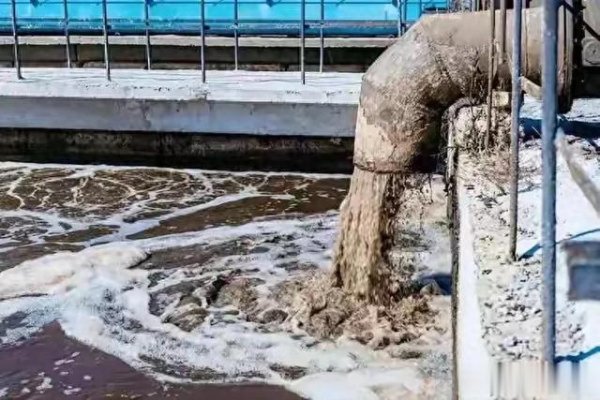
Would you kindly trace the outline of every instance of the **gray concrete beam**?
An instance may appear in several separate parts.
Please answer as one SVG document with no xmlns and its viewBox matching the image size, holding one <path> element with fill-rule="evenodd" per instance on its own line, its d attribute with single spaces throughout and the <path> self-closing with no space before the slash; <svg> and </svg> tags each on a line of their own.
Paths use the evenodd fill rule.
<svg viewBox="0 0 600 400">
<path fill-rule="evenodd" d="M 394 42 L 396 38 L 325 38 L 325 47 L 330 48 L 386 48 Z M 239 37 L 239 47 L 256 47 L 260 48 L 281 47 L 299 47 L 299 39 L 284 37 Z M 194 36 L 160 35 L 153 35 L 151 38 L 153 45 L 188 47 L 200 47 L 202 38 Z M 64 45 L 65 39 L 61 36 L 21 36 L 19 42 L 24 45 Z M 121 45 L 145 45 L 145 36 L 110 36 L 110 44 Z M 103 36 L 89 36 L 71 35 L 70 40 L 73 45 L 83 44 L 92 45 L 103 45 Z M 234 47 L 234 39 L 230 37 L 222 37 L 206 36 L 206 47 Z M 306 38 L 306 47 L 320 48 L 319 38 Z M 12 37 L 0 36 L 0 45 L 12 45 Z"/>
<path fill-rule="evenodd" d="M 330 137 L 353 137 L 361 78 L 361 74 L 341 73 L 308 73 L 306 85 L 301 85 L 298 73 L 278 72 L 208 71 L 207 83 L 202 85 L 199 71 L 164 71 L 114 70 L 112 83 L 105 80 L 103 69 L 43 69 L 23 69 L 24 80 L 18 81 L 13 69 L 0 69 L 0 128 L 151 132 L 165 132 Z"/>
<path fill-rule="evenodd" d="M 299 51 L 300 41 L 296 38 L 265 38 L 241 37 L 238 51 L 239 63 L 256 70 L 294 70 L 300 61 Z M 364 72 L 368 67 L 394 39 L 384 38 L 331 38 L 325 40 L 324 69 L 332 71 L 347 71 Z M 187 68 L 187 64 L 198 65 L 200 58 L 200 37 L 166 36 L 152 36 L 152 60 L 155 68 L 160 68 L 162 64 L 174 64 L 176 68 Z M 36 66 L 57 67 L 66 62 L 65 41 L 63 37 L 54 37 L 22 36 L 20 40 L 21 57 L 23 66 Z M 131 63 L 133 67 L 142 66 L 146 64 L 145 45 L 145 38 L 137 36 L 115 36 L 110 38 L 111 60 L 116 63 Z M 84 67 L 91 63 L 103 62 L 104 56 L 103 41 L 101 37 L 71 36 L 72 49 L 71 54 L 74 67 Z M 224 37 L 207 37 L 207 46 L 205 52 L 206 62 L 216 65 L 218 69 L 233 69 L 234 61 L 233 39 Z M 305 60 L 308 69 L 319 64 L 319 43 L 317 38 L 307 38 Z M 13 63 L 13 49 L 12 38 L 0 37 L 0 63 Z"/>
</svg>

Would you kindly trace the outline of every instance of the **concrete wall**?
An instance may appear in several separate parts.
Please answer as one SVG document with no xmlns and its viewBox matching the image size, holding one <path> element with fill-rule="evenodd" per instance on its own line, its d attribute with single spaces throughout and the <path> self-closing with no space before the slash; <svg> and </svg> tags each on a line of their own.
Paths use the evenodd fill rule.
<svg viewBox="0 0 600 400">
<path fill-rule="evenodd" d="M 235 169 L 277 169 L 311 171 L 350 172 L 351 168 L 353 138 L 361 74 L 307 74 L 307 84 L 301 85 L 298 73 L 211 71 L 204 85 L 197 71 L 159 71 L 115 70 L 108 82 L 103 69 L 36 69 L 23 69 L 23 80 L 17 79 L 13 69 L 0 69 L 0 154 L 5 159 L 23 159 L 41 161 L 95 162 L 188 165 L 197 167 Z"/>
<path fill-rule="evenodd" d="M 30 129 L 38 128 L 64 130 L 136 131 L 233 134 L 291 136 L 353 137 L 356 106 L 352 105 L 335 104 L 325 107 L 321 104 L 241 102 L 223 102 L 198 100 L 103 99 L 34 97 L 0 97 L 0 127 Z"/>
<path fill-rule="evenodd" d="M 212 71 L 207 76 L 207 82 L 203 84 L 201 75 L 194 71 L 154 71 L 126 70 L 113 71 L 112 80 L 108 82 L 103 69 L 43 69 L 23 69 L 23 80 L 18 80 L 12 69 L 0 70 L 0 127 L 26 129 L 165 132 L 294 136 L 353 137 L 361 75 L 328 73 L 307 75 L 307 84 L 301 85 L 298 73 Z"/>
<path fill-rule="evenodd" d="M 258 38 L 246 37 L 241 39 L 238 53 L 240 68 L 250 70 L 283 71 L 298 71 L 300 61 L 299 38 Z M 393 40 L 389 38 L 338 38 L 325 40 L 324 70 L 344 72 L 364 72 Z M 199 69 L 200 57 L 200 39 L 196 37 L 158 36 L 152 38 L 152 51 L 153 69 Z M 63 37 L 21 37 L 20 42 L 21 59 L 24 66 L 37 67 L 41 66 L 52 67 L 64 66 L 66 62 L 66 50 Z M 145 46 L 145 37 L 110 37 L 110 58 L 114 68 L 144 68 L 146 63 Z M 71 40 L 71 55 L 74 67 L 102 67 L 104 60 L 104 51 L 102 38 L 73 36 Z M 208 37 L 205 55 L 208 69 L 223 70 L 234 69 L 234 50 L 232 38 Z M 319 39 L 309 38 L 306 43 L 305 61 L 307 70 L 318 71 L 319 59 Z M 8 67 L 13 65 L 13 49 L 12 38 L 0 38 L 0 66 Z"/>
<path fill-rule="evenodd" d="M 30 129 L 0 129 L 0 160 L 36 162 L 103 163 L 119 165 L 145 165 L 170 166 L 234 170 L 255 170 L 350 173 L 352 169 L 353 138 L 285 137 L 241 135 L 199 135 L 175 133 L 73 131 L 57 131 Z"/>
</svg>

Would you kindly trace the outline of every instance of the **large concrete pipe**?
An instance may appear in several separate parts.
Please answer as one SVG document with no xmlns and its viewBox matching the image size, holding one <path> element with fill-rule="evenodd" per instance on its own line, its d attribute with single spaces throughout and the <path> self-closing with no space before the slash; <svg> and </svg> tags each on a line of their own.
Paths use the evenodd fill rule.
<svg viewBox="0 0 600 400">
<path fill-rule="evenodd" d="M 357 120 L 354 156 L 355 167 L 348 195 L 341 206 L 341 229 L 336 245 L 333 264 L 335 284 L 359 297 L 375 303 L 384 303 L 403 291 L 403 284 L 408 282 L 409 274 L 401 269 L 391 270 L 391 252 L 395 241 L 394 222 L 410 216 L 410 210 L 402 209 L 402 196 L 416 184 L 408 177 L 419 169 L 417 164 L 422 157 L 437 148 L 442 116 L 445 110 L 462 97 L 484 98 L 488 63 L 488 49 L 490 22 L 487 12 L 425 16 L 380 56 L 363 77 Z M 542 11 L 538 8 L 524 11 L 523 74 L 532 81 L 539 83 L 541 71 Z M 571 24 L 565 22 L 561 20 L 560 72 L 560 96 L 565 107 L 569 104 L 572 50 Z M 506 83 L 510 83 L 510 70 L 500 69 L 498 74 Z M 512 32 L 512 14 L 510 10 L 507 15 L 507 34 Z M 507 44 L 513 42 L 509 34 Z"/>
<path fill-rule="evenodd" d="M 488 39 L 490 22 L 486 12 L 426 16 L 414 25 L 398 42 L 385 51 L 368 70 L 363 79 L 357 120 L 354 161 L 355 166 L 364 170 L 380 172 L 410 171 L 414 162 L 437 143 L 442 113 L 461 97 L 480 97 L 485 94 L 484 83 L 488 69 Z M 539 84 L 541 72 L 542 9 L 537 8 L 524 11 L 523 76 Z M 572 63 L 572 42 L 569 24 L 565 24 L 562 20 L 559 58 L 564 61 L 559 68 L 561 75 L 559 91 L 563 108 L 569 107 Z M 512 10 L 507 13 L 507 43 L 511 43 Z M 510 82 L 510 70 L 499 68 L 498 78 Z"/>
</svg>

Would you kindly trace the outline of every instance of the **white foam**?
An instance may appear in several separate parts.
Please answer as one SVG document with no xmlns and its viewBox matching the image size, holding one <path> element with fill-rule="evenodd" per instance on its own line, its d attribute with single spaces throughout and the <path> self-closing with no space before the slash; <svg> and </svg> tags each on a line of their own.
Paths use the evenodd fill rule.
<svg viewBox="0 0 600 400">
<path fill-rule="evenodd" d="M 72 359 L 61 359 L 54 362 L 55 367 L 56 366 L 59 366 L 67 364 L 74 362 L 74 360 Z"/>
<path fill-rule="evenodd" d="M 128 274 L 122 274 L 123 270 L 140 262 L 147 257 L 146 253 L 136 246 L 121 244 L 111 244 L 86 249 L 78 253 L 66 252 L 61 252 L 24 262 L 13 268 L 0 272 L 0 299 L 4 299 L 30 295 L 52 295 L 66 292 L 87 282 L 104 279 L 119 280 L 119 278 L 132 279 L 132 275 L 141 275 L 132 271 Z"/>
<path fill-rule="evenodd" d="M 178 173 L 184 172 L 190 174 L 204 173 L 235 176 L 242 177 L 259 175 L 268 177 L 273 176 L 299 176 L 317 179 L 332 178 L 350 178 L 349 174 L 321 173 L 311 173 L 287 171 L 283 172 L 273 171 L 260 171 L 256 170 L 234 171 L 217 170 L 203 169 L 203 170 L 184 168 L 175 168 L 163 167 L 159 168 L 144 166 L 118 166 L 102 164 L 92 165 L 69 165 L 54 163 L 32 163 L 9 161 L 4 161 L 0 163 L 0 170 L 6 170 L 5 173 L 9 173 L 14 169 L 42 170 L 49 169 L 62 169 L 69 168 L 78 171 L 77 177 L 90 177 L 94 172 L 108 170 L 114 171 L 147 170 L 155 170 L 160 169 L 160 171 Z"/>
<path fill-rule="evenodd" d="M 50 322 L 57 320 L 67 335 L 119 358 L 135 368 L 164 380 L 188 381 L 185 374 L 155 369 L 157 360 L 175 370 L 211 370 L 224 376 L 206 376 L 205 381 L 229 381 L 255 379 L 277 384 L 285 384 L 292 390 L 314 399 L 343 400 L 382 398 L 380 387 L 398 387 L 418 389 L 417 374 L 411 363 L 391 359 L 384 352 L 376 352 L 355 342 L 344 340 L 318 342 L 301 332 L 295 336 L 283 331 L 267 333 L 259 331 L 256 324 L 246 321 L 244 316 L 228 316 L 227 321 L 206 321 L 188 334 L 149 312 L 150 296 L 172 285 L 187 281 L 213 279 L 218 275 L 235 270 L 241 277 L 261 279 L 257 289 L 260 302 L 270 302 L 267 296 L 274 286 L 303 272 L 283 268 L 284 264 L 308 264 L 324 269 L 329 265 L 338 217 L 336 211 L 310 217 L 256 220 L 239 226 L 224 226 L 142 240 L 124 241 L 125 237 L 157 225 L 163 220 L 251 197 L 266 196 L 277 199 L 290 199 L 291 195 L 260 192 L 260 183 L 239 187 L 236 193 L 216 193 L 213 186 L 216 179 L 228 180 L 227 175 L 242 176 L 256 175 L 265 179 L 272 174 L 215 172 L 220 178 L 210 177 L 207 171 L 186 171 L 188 179 L 196 179 L 198 188 L 181 194 L 178 205 L 169 205 L 157 216 L 129 223 L 128 218 L 147 211 L 160 200 L 162 187 L 153 188 L 142 195 L 122 187 L 136 201 L 107 214 L 98 206 L 91 206 L 85 216 L 64 215 L 52 210 L 16 210 L 14 215 L 44 221 L 45 234 L 96 225 L 117 226 L 115 233 L 79 243 L 88 246 L 104 240 L 121 241 L 106 245 L 93 246 L 78 252 L 62 252 L 23 263 L 0 274 L 0 320 L 19 312 L 27 316 L 18 326 L 8 330 L 2 341 L 8 344 L 26 337 Z M 207 247 L 248 240 L 265 251 L 248 254 L 234 254 L 206 261 L 203 266 L 149 271 L 132 267 L 151 253 L 170 248 L 194 245 Z M 98 172 L 128 168 L 87 167 L 70 167 L 69 179 L 97 179 Z M 286 379 L 271 366 L 303 368 L 308 375 L 295 382 Z M 48 167 L 28 164 L 0 163 L 0 169 L 23 168 L 23 175 Z M 67 206 L 79 207 L 80 188 L 75 187 Z M 165 275 L 151 287 L 148 274 L 160 271 Z M 43 243 L 43 235 L 32 234 L 32 240 Z M 208 193 L 211 197 L 202 203 L 196 199 Z M 75 355 L 56 363 L 69 363 Z M 208 311 L 224 311 L 213 306 Z M 283 251 L 286 246 L 294 251 Z"/>
<path fill-rule="evenodd" d="M 2 301 L 0 317 L 24 310 L 30 316 L 25 327 L 16 328 L 19 333 L 6 336 L 20 338 L 23 334 L 56 318 L 68 335 L 120 358 L 141 371 L 152 372 L 152 365 L 147 359 L 158 359 L 171 366 L 183 366 L 200 370 L 209 368 L 226 376 L 225 380 L 248 379 L 241 376 L 256 376 L 273 383 L 285 383 L 281 375 L 271 369 L 272 365 L 303 368 L 310 374 L 320 374 L 329 371 L 340 374 L 336 381 L 341 385 L 342 376 L 351 371 L 371 371 L 374 366 L 385 365 L 393 371 L 403 365 L 354 342 L 344 341 L 315 343 L 308 335 L 294 338 L 285 332 L 264 333 L 257 331 L 255 324 L 236 318 L 229 323 L 203 324 L 190 333 L 184 332 L 149 312 L 150 293 L 160 287 L 149 288 L 148 271 L 128 267 L 140 261 L 149 249 L 164 248 L 174 243 L 182 245 L 193 243 L 213 244 L 249 237 L 267 248 L 267 252 L 245 256 L 234 256 L 208 263 L 188 274 L 216 274 L 225 264 L 234 269 L 241 269 L 245 276 L 263 278 L 265 289 L 293 274 L 275 266 L 282 245 L 293 243 L 302 246 L 298 259 L 318 260 L 324 264 L 333 238 L 337 216 L 333 214 L 296 220 L 268 221 L 256 222 L 237 227 L 216 228 L 194 234 L 187 234 L 170 237 L 163 242 L 158 239 L 93 247 L 77 253 L 61 253 L 24 263 L 6 272 L 14 286 L 2 286 L 0 293 L 4 298 L 14 295 L 24 296 L 30 293 L 45 293 L 43 297 L 23 297 Z M 310 391 L 316 384 L 318 378 L 295 383 L 292 389 Z M 164 286 L 183 280 L 185 275 L 173 273 Z M 157 376 L 165 379 L 184 378 L 158 372 Z M 270 243 L 272 237 L 286 237 L 285 241 Z M 28 276 L 35 276 L 35 282 L 22 283 Z M 74 356 L 56 363 L 67 363 Z"/>
<path fill-rule="evenodd" d="M 315 400 L 402 400 L 408 393 L 415 394 L 421 392 L 422 381 L 415 368 L 406 366 L 398 368 L 370 368 L 357 370 L 347 373 L 328 372 L 311 375 L 300 379 L 286 387 L 302 396 Z M 381 389 L 385 389 L 385 395 L 381 394 Z"/>
<path fill-rule="evenodd" d="M 265 192 L 260 188 L 272 176 L 286 176 L 310 180 L 347 178 L 345 174 L 301 174 L 270 172 L 231 172 L 187 169 L 181 170 L 165 168 L 94 166 L 0 162 L 0 177 L 4 177 L 4 183 L 0 182 L 0 189 L 19 203 L 15 209 L 0 210 L 0 219 L 18 219 L 0 239 L 0 253 L 8 251 L 21 243 L 10 239 L 23 236 L 23 230 L 35 225 L 36 231 L 27 231 L 26 238 L 32 244 L 45 244 L 47 236 L 64 234 L 75 231 L 83 231 L 92 226 L 108 227 L 112 232 L 78 243 L 85 246 L 124 240 L 128 237 L 157 226 L 163 221 L 254 197 L 267 197 L 277 200 L 291 200 L 293 196 L 288 194 Z M 108 190 L 115 197 L 104 203 L 91 201 L 83 197 L 84 188 L 90 181 L 102 187 L 117 188 L 121 194 L 115 194 Z M 140 186 L 118 177 L 114 173 L 129 174 L 136 171 L 160 172 L 153 178 L 154 182 Z M 74 183 L 67 193 L 62 193 L 66 198 L 61 201 L 60 206 L 55 203 L 53 187 L 66 179 Z M 28 190 L 19 190 L 20 186 L 29 184 L 46 194 L 32 203 Z M 54 170 L 62 172 L 58 177 L 46 177 L 32 184 L 29 179 L 47 171 Z M 224 184 L 238 190 L 224 193 L 222 188 Z M 252 178 L 245 184 L 240 178 Z M 298 183 L 299 188 L 306 183 Z M 169 179 L 171 175 L 177 179 Z"/>
<path fill-rule="evenodd" d="M 36 391 L 40 392 L 44 392 L 45 391 L 53 388 L 53 387 L 52 383 L 51 385 L 52 379 L 48 377 L 44 377 L 42 380 L 42 382 L 36 387 Z"/>
<path fill-rule="evenodd" d="M 68 388 L 63 390 L 63 393 L 67 396 L 71 396 L 69 395 L 75 394 L 81 391 L 81 388 L 74 387 L 76 388 Z"/>
</svg>

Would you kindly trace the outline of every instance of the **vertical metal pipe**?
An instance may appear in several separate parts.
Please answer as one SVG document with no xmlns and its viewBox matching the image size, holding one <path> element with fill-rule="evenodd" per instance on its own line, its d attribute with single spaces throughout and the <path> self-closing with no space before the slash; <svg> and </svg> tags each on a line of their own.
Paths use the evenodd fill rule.
<svg viewBox="0 0 600 400">
<path fill-rule="evenodd" d="M 403 23 L 402 22 L 402 2 L 405 0 L 397 0 L 397 10 L 398 14 L 397 19 L 397 37 L 399 38 L 402 34 L 402 27 Z"/>
<path fill-rule="evenodd" d="M 201 38 L 201 67 L 202 83 L 206 83 L 206 76 L 205 53 L 205 0 L 200 0 L 201 12 L 201 24 L 200 28 Z"/>
<path fill-rule="evenodd" d="M 514 0 L 513 17 L 512 61 L 512 97 L 511 130 L 510 159 L 510 192 L 509 215 L 510 236 L 509 239 L 509 259 L 515 262 L 516 258 L 517 229 L 518 225 L 518 191 L 519 169 L 519 119 L 522 100 L 521 75 L 522 63 L 522 0 Z"/>
<path fill-rule="evenodd" d="M 408 0 L 401 0 L 402 2 L 402 14 L 403 12 L 402 19 L 403 23 L 402 28 L 402 33 L 403 35 L 406 31 L 408 26 L 407 14 Z"/>
<path fill-rule="evenodd" d="M 301 79 L 301 83 L 305 85 L 305 0 L 301 0 L 301 14 L 300 23 L 301 27 L 300 28 L 300 61 Z"/>
<path fill-rule="evenodd" d="M 488 71 L 488 90 L 486 124 L 486 131 L 483 145 L 484 149 L 488 149 L 490 144 L 491 136 L 492 114 L 493 90 L 494 69 L 495 51 L 495 0 L 489 0 L 490 29 L 489 36 L 489 48 Z"/>
<path fill-rule="evenodd" d="M 543 99 L 542 110 L 542 238 L 543 298 L 543 351 L 544 359 L 551 368 L 550 380 L 553 380 L 555 353 L 555 294 L 556 250 L 555 246 L 556 236 L 556 154 L 555 139 L 557 127 L 557 53 L 558 39 L 557 35 L 558 19 L 558 0 L 544 0 L 543 13 L 543 41 L 542 86 Z"/>
<path fill-rule="evenodd" d="M 238 0 L 234 0 L 234 56 L 234 67 L 237 71 L 239 67 L 238 63 L 239 41 L 239 33 L 238 31 L 239 27 L 238 23 L 239 19 L 239 7 Z"/>
<path fill-rule="evenodd" d="M 146 58 L 146 66 L 147 70 L 151 70 L 152 57 L 151 46 L 150 31 L 150 27 L 149 6 L 150 8 L 149 0 L 144 0 L 144 8 L 145 30 L 145 36 L 146 44 L 145 42 Z"/>
<path fill-rule="evenodd" d="M 320 33 L 319 31 L 320 37 L 320 44 L 319 67 L 319 72 L 323 72 L 324 60 L 324 31 L 325 11 L 325 7 L 324 0 L 320 0 Z"/>
<path fill-rule="evenodd" d="M 14 66 L 16 71 L 17 79 L 23 79 L 21 72 L 20 56 L 19 51 L 19 43 L 18 34 L 17 19 L 16 4 L 16 0 L 11 0 L 11 18 L 13 38 L 14 62 Z"/>
<path fill-rule="evenodd" d="M 422 0 L 418 0 L 418 5 L 419 9 L 418 11 L 417 18 L 420 18 L 422 14 L 423 6 L 423 2 Z"/>
<path fill-rule="evenodd" d="M 106 76 L 107 80 L 111 81 L 110 57 L 109 49 L 108 28 L 107 0 L 102 0 L 102 13 L 103 25 L 104 47 L 104 60 L 105 64 Z"/>
<path fill-rule="evenodd" d="M 503 65 L 505 61 L 506 49 L 506 20 L 507 0 L 501 0 L 500 5 L 500 17 L 499 48 L 500 46 L 498 57 L 498 63 Z"/>
<path fill-rule="evenodd" d="M 68 4 L 68 0 L 63 0 L 64 27 L 64 31 L 66 51 L 66 64 L 67 68 L 72 68 L 71 51 L 71 47 L 69 29 L 69 21 Z"/>
</svg>

